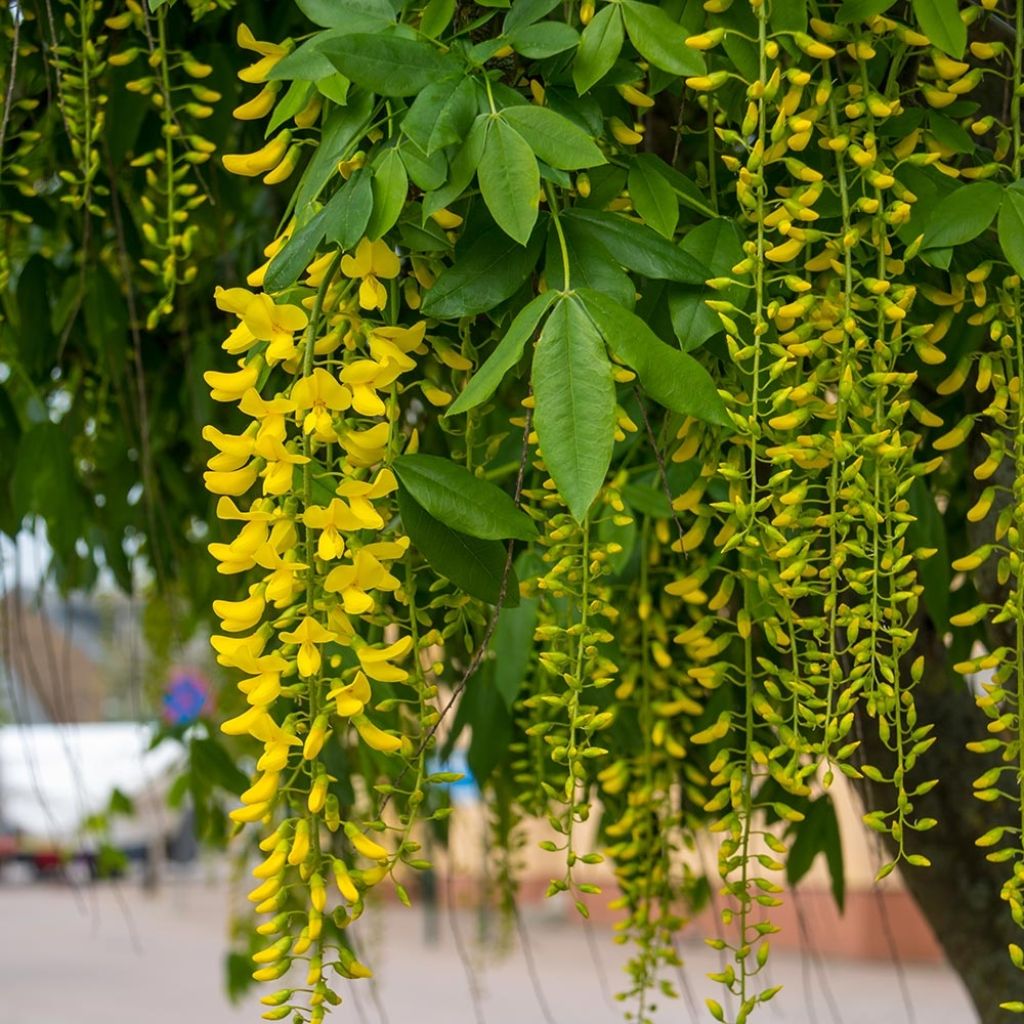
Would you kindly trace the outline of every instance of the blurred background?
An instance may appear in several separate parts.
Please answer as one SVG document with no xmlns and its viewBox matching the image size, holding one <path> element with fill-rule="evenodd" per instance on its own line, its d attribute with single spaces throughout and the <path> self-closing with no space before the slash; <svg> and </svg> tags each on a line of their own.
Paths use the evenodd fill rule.
<svg viewBox="0 0 1024 1024">
<path fill-rule="evenodd" d="M 201 639 L 171 651 L 153 644 L 141 606 L 102 580 L 90 596 L 61 597 L 41 583 L 33 566 L 47 555 L 43 540 L 24 534 L 5 548 L 0 651 L 0 917 L 9 924 L 0 940 L 1 1022 L 19 1024 L 43 1020 L 112 1024 L 137 1020 L 141 1008 L 149 1022 L 254 1020 L 258 1014 L 241 923 L 246 912 L 247 867 L 231 849 L 216 852 L 196 836 L 224 836 L 222 799 L 236 788 L 235 763 L 203 723 L 212 707 L 212 667 Z M 533 840 L 521 850 L 522 903 L 517 913 L 501 908 L 486 818 L 470 774 L 449 793 L 454 805 L 448 849 L 430 849 L 436 868 L 409 881 L 414 908 L 380 902 L 355 927 L 355 939 L 378 978 L 348 985 L 347 1007 L 356 1021 L 467 1024 L 531 1021 L 616 1022 L 628 1008 L 614 998 L 626 985 L 624 949 L 613 942 L 615 914 L 602 908 L 616 895 L 610 877 L 590 922 L 582 920 L 568 903 L 543 898 L 550 870 Z M 818 855 L 775 917 L 783 930 L 772 942 L 771 983 L 786 986 L 766 1012 L 766 1019 L 791 1022 L 940 1021 L 966 1024 L 977 1019 L 958 978 L 944 963 L 939 945 L 897 876 L 872 884 L 881 856 L 862 826 L 852 793 L 841 790 L 835 800 L 842 864 Z M 704 997 L 720 988 L 704 976 L 719 968 L 717 955 L 702 943 L 717 928 L 713 893 L 679 942 L 683 967 L 668 972 L 681 998 L 663 1007 L 665 1020 L 705 1020 Z M 695 870 L 715 859 L 711 848 L 692 854 Z M 448 767 L 467 772 L 464 755 L 457 748 Z"/>
</svg>

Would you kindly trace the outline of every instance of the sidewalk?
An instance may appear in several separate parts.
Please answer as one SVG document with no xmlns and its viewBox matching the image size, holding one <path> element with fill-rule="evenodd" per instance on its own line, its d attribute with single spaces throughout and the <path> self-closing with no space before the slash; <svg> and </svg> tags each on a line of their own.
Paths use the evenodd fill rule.
<svg viewBox="0 0 1024 1024">
<path fill-rule="evenodd" d="M 0 1024 L 238 1024 L 260 1020 L 255 997 L 236 1007 L 227 1003 L 223 987 L 228 898 L 223 884 L 169 883 L 155 896 L 145 895 L 134 882 L 73 890 L 53 885 L 0 886 Z M 377 972 L 376 999 L 370 982 L 352 985 L 332 1020 L 371 1024 L 539 1024 L 546 1022 L 514 933 L 503 939 L 496 919 L 482 944 L 479 940 L 481 918 L 473 911 L 458 912 L 455 937 L 450 920 L 442 911 L 436 922 L 436 939 L 425 945 L 429 921 L 422 911 L 388 907 L 366 914 L 360 939 L 366 957 Z M 621 1024 L 627 1006 L 609 998 L 624 982 L 624 949 L 613 944 L 606 928 L 594 925 L 589 944 L 583 923 L 568 922 L 554 908 L 528 906 L 523 913 L 541 994 L 555 1024 Z M 891 966 L 843 961 L 817 961 L 811 956 L 782 952 L 769 961 L 770 983 L 786 988 L 753 1018 L 766 1024 L 914 1024 L 905 1009 L 898 974 Z M 947 968 L 914 966 L 902 971 L 917 1023 L 972 1024 L 976 1019 L 958 980 Z M 657 1016 L 667 1024 L 710 1019 L 703 1007 L 704 996 L 722 997 L 719 988 L 703 976 L 717 967 L 717 955 L 700 945 L 686 944 L 684 974 L 699 1015 L 694 1018 L 686 1000 L 662 1000 Z M 470 973 L 478 993 L 476 1011 L 470 996 Z M 463 945 L 468 963 L 461 960 L 456 947 Z M 827 977 L 828 997 L 820 984 Z"/>
</svg>

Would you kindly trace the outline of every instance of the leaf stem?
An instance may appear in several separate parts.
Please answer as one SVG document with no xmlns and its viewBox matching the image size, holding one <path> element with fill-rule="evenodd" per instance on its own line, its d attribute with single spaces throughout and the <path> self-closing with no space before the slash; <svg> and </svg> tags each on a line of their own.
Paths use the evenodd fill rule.
<svg viewBox="0 0 1024 1024">
<path fill-rule="evenodd" d="M 571 282 L 570 263 L 567 244 L 563 228 L 561 224 L 557 204 L 557 198 L 551 183 L 546 181 L 545 186 L 552 218 L 559 244 L 563 267 L 563 283 L 564 291 L 569 292 L 571 288 Z"/>
</svg>

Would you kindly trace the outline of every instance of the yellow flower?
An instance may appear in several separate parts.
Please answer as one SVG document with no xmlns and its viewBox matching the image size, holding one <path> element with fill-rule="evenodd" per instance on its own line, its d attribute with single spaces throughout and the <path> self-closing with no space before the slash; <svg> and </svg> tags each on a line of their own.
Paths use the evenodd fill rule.
<svg viewBox="0 0 1024 1024">
<path fill-rule="evenodd" d="M 260 60 L 239 72 L 238 77 L 243 81 L 251 83 L 258 83 L 266 80 L 268 74 L 278 61 L 289 52 L 289 47 L 256 39 L 251 30 L 242 22 L 238 27 L 236 34 L 236 42 L 239 47 L 262 55 Z"/>
<path fill-rule="evenodd" d="M 263 499 L 254 500 L 248 512 L 242 512 L 229 497 L 222 497 L 218 503 L 216 513 L 218 519 L 226 521 L 238 521 L 267 523 L 283 516 L 283 512 L 270 502 Z"/>
<path fill-rule="evenodd" d="M 373 482 L 350 479 L 343 482 L 335 489 L 338 495 L 347 499 L 353 513 L 371 528 L 379 528 L 384 525 L 382 519 L 379 526 L 374 524 L 374 519 L 380 519 L 371 503 L 375 499 L 383 497 L 397 490 L 397 481 L 392 471 L 385 467 L 378 474 Z"/>
<path fill-rule="evenodd" d="M 263 118 L 273 109 L 280 86 L 280 82 L 274 81 L 266 84 L 256 96 L 235 108 L 231 113 L 234 118 L 240 120 L 255 120 Z"/>
<path fill-rule="evenodd" d="M 232 435 L 224 433 L 209 424 L 203 428 L 202 435 L 203 439 L 216 447 L 221 454 L 210 459 L 207 464 L 211 470 L 227 470 L 238 468 L 253 454 L 255 445 L 255 438 L 250 432 L 240 435 Z"/>
<path fill-rule="evenodd" d="M 384 309 L 387 299 L 387 289 L 380 283 L 380 279 L 392 279 L 398 276 L 400 269 L 399 259 L 391 249 L 381 240 L 372 243 L 364 237 L 358 244 L 354 255 L 345 255 L 341 262 L 341 272 L 351 279 L 360 278 L 359 301 L 361 308 L 369 310 Z"/>
<path fill-rule="evenodd" d="M 245 632 L 255 627 L 261 620 L 265 607 L 264 599 L 254 586 L 250 591 L 250 596 L 240 601 L 231 601 L 217 600 L 213 602 L 213 612 L 222 620 L 221 628 L 228 632 Z"/>
<path fill-rule="evenodd" d="M 230 544 L 214 543 L 208 544 L 208 551 L 219 563 L 218 572 L 225 574 L 235 574 L 246 571 L 255 565 L 255 553 L 268 539 L 269 529 L 265 521 L 253 521 L 246 524 Z"/>
<path fill-rule="evenodd" d="M 287 435 L 286 416 L 295 411 L 295 403 L 289 399 L 279 397 L 269 400 L 263 399 L 255 389 L 251 388 L 242 395 L 239 406 L 241 412 L 259 422 L 256 438 L 257 442 L 270 438 L 283 442 Z"/>
<path fill-rule="evenodd" d="M 308 322 L 308 316 L 301 307 L 293 304 L 277 304 L 265 293 L 256 294 L 241 288 L 226 289 L 218 287 L 213 295 L 218 308 L 235 314 L 241 319 L 245 332 L 236 338 L 234 331 L 224 346 L 229 352 L 244 344 L 247 349 L 253 342 L 244 343 L 246 333 L 256 340 L 269 342 L 266 354 L 267 362 L 272 365 L 297 356 L 297 349 L 294 342 L 295 333 L 304 329 Z"/>
<path fill-rule="evenodd" d="M 328 700 L 336 701 L 335 712 L 339 717 L 350 717 L 362 713 L 364 706 L 370 701 L 372 693 L 368 679 L 363 671 L 357 671 L 352 683 L 347 685 L 333 688 L 328 692 Z"/>
<path fill-rule="evenodd" d="M 375 602 L 368 592 L 372 590 L 395 591 L 400 585 L 400 581 L 389 573 L 373 551 L 376 545 L 367 545 L 355 553 L 353 562 L 335 567 L 327 576 L 324 585 L 326 592 L 341 594 L 345 612 L 354 615 L 360 615 L 373 609 Z"/>
<path fill-rule="evenodd" d="M 269 543 L 259 548 L 254 555 L 254 562 L 271 573 L 265 578 L 266 585 L 265 598 L 279 608 L 286 607 L 302 588 L 302 583 L 296 579 L 297 573 L 305 571 L 307 566 L 302 563 L 287 560 Z"/>
<path fill-rule="evenodd" d="M 226 402 L 239 401 L 247 391 L 254 388 L 258 380 L 262 366 L 262 360 L 257 358 L 242 366 L 238 371 L 230 372 L 208 371 L 204 373 L 204 380 L 211 389 L 211 396 L 215 401 Z"/>
<path fill-rule="evenodd" d="M 273 436 L 257 439 L 256 453 L 267 460 L 267 464 L 260 474 L 263 478 L 263 490 L 265 495 L 282 495 L 291 490 L 293 481 L 293 466 L 308 463 L 308 457 L 291 451 L 279 440 Z"/>
<path fill-rule="evenodd" d="M 339 441 L 347 453 L 349 464 L 358 467 L 369 467 L 379 462 L 384 458 L 390 433 L 390 425 L 384 421 L 364 431 L 348 430 L 339 433 Z"/>
<path fill-rule="evenodd" d="M 411 636 L 406 636 L 386 647 L 380 648 L 363 645 L 356 650 L 357 657 L 363 670 L 370 679 L 379 682 L 402 682 L 408 678 L 407 672 L 392 665 L 391 661 L 403 658 L 412 649 L 413 643 Z"/>
<path fill-rule="evenodd" d="M 242 680 L 237 684 L 240 691 L 246 696 L 247 702 L 251 705 L 266 706 L 273 702 L 279 696 L 281 688 L 280 682 L 281 676 L 281 671 L 265 671 Z M 267 765 L 260 764 L 261 769 Z M 267 761 L 268 766 L 273 758 Z"/>
<path fill-rule="evenodd" d="M 320 668 L 322 660 L 318 645 L 338 639 L 338 635 L 328 630 L 308 614 L 294 630 L 280 633 L 279 637 L 283 642 L 298 644 L 297 667 L 300 675 L 307 678 L 316 675 Z"/>
<path fill-rule="evenodd" d="M 291 131 L 285 128 L 258 150 L 247 154 L 224 154 L 221 159 L 226 170 L 234 174 L 251 177 L 265 174 L 278 166 L 288 153 L 291 141 Z"/>
<path fill-rule="evenodd" d="M 381 529 L 385 522 L 369 503 L 363 502 L 358 507 L 358 511 L 339 498 L 334 498 L 328 507 L 311 506 L 307 508 L 303 518 L 306 525 L 321 532 L 319 537 L 317 553 L 322 560 L 327 561 L 341 557 L 345 549 L 345 542 L 341 535 L 341 531 L 350 532 L 365 529 Z"/>
<path fill-rule="evenodd" d="M 246 791 L 241 794 L 240 799 L 243 804 L 249 804 L 266 803 L 273 799 L 278 787 L 280 777 L 278 772 L 264 772 Z"/>
<path fill-rule="evenodd" d="M 303 421 L 304 434 L 313 434 L 318 440 L 329 442 L 338 440 L 333 425 L 332 412 L 342 412 L 352 405 L 352 393 L 330 373 L 322 368 L 315 368 L 311 377 L 303 377 L 294 384 L 291 391 L 291 399 L 297 412 L 306 414 Z"/>
<path fill-rule="evenodd" d="M 387 408 L 376 390 L 387 390 L 404 369 L 401 364 L 390 359 L 380 362 L 370 359 L 360 359 L 347 364 L 342 370 L 340 375 L 343 382 L 351 388 L 353 408 L 359 413 L 366 416 L 383 416 Z M 416 365 L 409 360 L 410 365 Z"/>
<path fill-rule="evenodd" d="M 214 471 L 208 470 L 204 472 L 204 484 L 209 492 L 219 495 L 229 495 L 235 497 L 242 495 L 251 488 L 259 473 L 258 464 L 254 461 L 242 467 L 228 471 Z"/>
<path fill-rule="evenodd" d="M 375 750 L 384 753 L 395 753 L 401 749 L 402 743 L 400 738 L 382 730 L 375 725 L 365 715 L 356 715 L 351 719 L 360 736 L 366 744 Z"/>
</svg>

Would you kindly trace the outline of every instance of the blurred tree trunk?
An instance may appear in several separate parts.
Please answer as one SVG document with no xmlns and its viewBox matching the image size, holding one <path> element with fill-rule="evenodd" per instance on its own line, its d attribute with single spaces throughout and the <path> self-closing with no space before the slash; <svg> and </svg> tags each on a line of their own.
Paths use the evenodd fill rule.
<svg viewBox="0 0 1024 1024">
<path fill-rule="evenodd" d="M 1009 942 L 1021 943 L 1021 934 L 999 894 L 1010 865 L 990 863 L 974 841 L 991 827 L 1011 821 L 1006 805 L 982 803 L 973 797 L 972 781 L 997 761 L 968 752 L 964 744 L 984 736 L 988 719 L 978 710 L 964 680 L 953 672 L 946 649 L 929 621 L 922 618 L 915 655 L 924 654 L 927 666 L 916 700 L 920 722 L 931 722 L 936 741 L 915 769 L 919 779 L 938 778 L 939 782 L 930 793 L 914 799 L 914 817 L 934 817 L 939 823 L 933 830 L 909 835 L 909 849 L 930 858 L 931 868 L 903 868 L 902 879 L 931 926 L 950 963 L 962 979 L 983 1024 L 1009 1024 L 1020 1017 L 998 1009 L 1001 1001 L 1024 999 L 1024 974 L 1013 966 L 1006 951 Z M 861 732 L 864 760 L 891 771 L 892 755 L 880 742 L 871 720 L 864 720 Z M 889 807 L 892 799 L 884 788 L 864 780 L 859 789 L 868 807 Z"/>
</svg>

